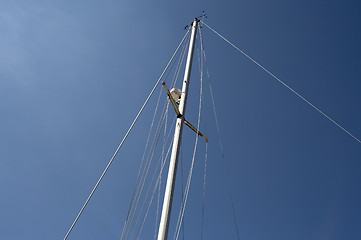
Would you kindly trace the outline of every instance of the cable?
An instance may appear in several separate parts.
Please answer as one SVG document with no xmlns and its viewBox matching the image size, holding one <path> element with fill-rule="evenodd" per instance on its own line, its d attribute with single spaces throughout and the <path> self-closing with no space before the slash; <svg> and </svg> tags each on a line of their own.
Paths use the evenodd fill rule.
<svg viewBox="0 0 361 240">
<path fill-rule="evenodd" d="M 181 165 L 181 195 L 182 193 L 181 200 L 181 206 L 183 205 L 184 191 L 184 176 L 183 171 L 184 173 L 183 158 L 183 152 L 182 143 L 181 141 L 180 145 Z M 182 224 L 181 229 L 182 227 L 182 239 L 184 240 L 184 228 L 185 224 Z"/>
<path fill-rule="evenodd" d="M 182 56 L 180 57 L 174 74 L 172 82 L 170 86 L 173 88 L 174 88 L 177 82 L 180 70 L 183 64 L 183 61 L 186 51 L 187 48 L 186 48 L 189 44 L 190 35 L 188 35 L 188 37 L 183 46 L 183 48 L 180 55 Z"/>
<path fill-rule="evenodd" d="M 154 240 L 155 240 L 157 236 L 157 232 L 159 215 L 160 198 L 161 184 L 161 174 L 160 176 L 159 182 L 158 187 L 159 185 L 158 189 L 157 204 L 156 213 L 154 235 Z M 168 119 L 168 115 L 167 113 L 164 127 L 163 144 L 162 152 L 161 157 L 162 166 L 164 161 L 165 161 L 164 157 L 164 153 L 166 144 L 166 138 Z M 168 113 L 169 105 L 169 101 L 166 102 L 168 102 L 167 106 L 167 110 L 166 110 Z"/>
<path fill-rule="evenodd" d="M 208 147 L 208 142 L 206 142 L 205 159 L 204 168 L 203 185 L 202 205 L 202 207 L 201 230 L 201 235 L 200 239 L 202 240 L 203 238 L 204 221 L 205 203 L 206 184 L 207 166 Z"/>
<path fill-rule="evenodd" d="M 177 240 L 179 236 L 180 228 L 182 225 L 182 221 L 184 216 L 184 212 L 186 207 L 189 191 L 191 182 L 194 164 L 197 147 L 198 141 L 198 133 L 196 133 L 195 145 L 194 148 L 191 166 L 188 177 L 186 188 L 184 196 L 183 205 L 181 209 L 181 212 L 179 224 L 177 226 L 175 234 L 175 239 Z M 198 116 L 197 129 L 199 129 L 201 116 L 202 96 L 203 89 L 202 85 L 203 85 L 202 69 L 200 69 L 201 74 L 200 75 L 200 95 L 198 112 Z"/>
<path fill-rule="evenodd" d="M 250 60 L 271 76 L 296 95 L 313 108 L 342 130 L 357 141 L 357 142 L 361 143 L 361 140 L 360 140 L 340 125 L 334 120 L 314 105 L 301 95 L 285 83 L 272 73 L 248 55 L 243 51 L 236 46 L 212 28 L 202 21 L 202 23 L 206 26 L 212 31 L 224 40 Z"/>
<path fill-rule="evenodd" d="M 157 146 L 161 131 L 164 120 L 165 119 L 163 115 L 165 110 L 165 105 L 164 107 L 161 116 L 163 116 L 160 120 L 158 124 L 157 130 L 156 130 L 152 145 L 150 151 L 151 149 L 153 150 L 149 152 L 148 156 L 149 162 L 148 160 L 147 167 L 143 169 L 145 170 L 142 176 L 142 181 L 140 190 L 139 194 L 137 198 L 135 207 L 133 211 L 130 223 L 125 239 L 128 239 L 128 236 L 130 232 L 134 218 L 140 199 L 143 192 L 144 187 L 149 171 L 153 158 L 155 150 Z"/>
<path fill-rule="evenodd" d="M 141 215 L 146 202 L 152 185 L 154 179 L 157 171 L 157 169 L 162 158 L 160 158 L 157 164 L 155 169 L 151 180 L 145 197 L 141 208 L 135 225 L 134 228 L 133 232 L 130 238 L 131 239 L 133 239 L 134 233 L 135 235 L 136 228 L 140 219 L 140 217 Z M 166 111 L 165 111 L 163 116 L 162 119 L 162 125 L 159 130 L 157 142 L 158 140 L 163 127 L 167 114 L 168 116 L 168 111 L 169 101 L 166 99 L 165 107 Z M 153 152 L 154 155 L 155 147 L 157 146 L 155 146 Z M 152 157 L 153 159 L 153 154 Z"/>
<path fill-rule="evenodd" d="M 201 240 L 203 239 L 204 221 L 205 203 L 206 185 L 207 166 L 208 148 L 208 142 L 206 142 L 205 157 L 204 168 L 203 185 L 202 204 L 201 224 L 201 231 L 200 238 Z M 201 76 L 203 79 L 203 67 L 205 59 L 205 55 L 203 53 L 204 48 L 203 43 L 202 35 L 201 33 L 201 29 L 199 29 L 200 42 L 201 50 L 201 64 L 202 62 L 201 71 Z"/>
<path fill-rule="evenodd" d="M 68 237 L 73 228 L 77 222 L 80 216 L 84 210 L 95 191 L 100 183 L 104 176 L 120 149 L 139 117 L 145 107 L 146 106 L 154 91 L 158 85 L 173 59 L 189 32 L 189 29 L 178 46 L 176 50 L 158 80 L 148 96 L 140 110 L 132 123 L 124 137 L 119 145 L 116 150 L 109 162 L 90 194 L 78 214 L 68 231 L 64 238 L 64 240 L 66 240 Z"/>
<path fill-rule="evenodd" d="M 175 72 L 174 76 L 175 75 L 180 64 L 181 60 L 184 56 L 184 51 L 187 44 L 186 44 L 188 39 L 190 35 L 188 33 L 188 35 L 183 42 L 183 46 L 181 52 L 180 50 L 179 58 Z M 130 212 L 132 216 L 132 220 L 134 218 L 135 210 L 133 209 L 135 201 L 133 196 L 131 202 L 130 208 L 131 206 L 131 210 Z M 128 221 L 129 216 L 127 216 L 126 221 L 125 221 L 122 234 L 121 239 L 123 239 L 125 232 L 124 232 L 127 227 Z M 140 181 L 139 184 L 135 195 L 136 195 L 138 200 L 136 201 L 139 201 L 141 196 L 139 195 L 138 197 L 139 188 L 140 190 L 140 183 L 141 185 Z M 174 66 L 174 64 L 172 64 L 168 72 L 165 77 L 165 79 L 168 79 L 168 77 Z M 153 118 L 154 122 L 154 118 L 157 111 L 158 105 L 162 91 L 162 88 L 161 90 Z M 147 142 L 143 156 L 141 166 L 142 166 L 144 158 L 148 143 L 148 139 L 147 140 Z M 141 180 L 143 179 L 146 169 L 144 168 Z M 168 108 L 169 102 L 165 105 L 167 109 L 168 112 Z M 155 136 L 151 147 L 151 149 L 153 145 L 155 140 Z M 177 81 L 175 80 L 173 75 L 173 82 Z M 158 127 L 156 131 L 158 131 L 160 125 L 158 125 Z M 148 138 L 151 132 L 151 129 L 149 132 Z M 148 155 L 148 161 L 150 156 L 151 155 Z M 138 179 L 137 177 L 137 181 L 136 185 L 138 183 Z M 129 234 L 130 229 L 129 227 L 128 232 Z M 164 112 L 164 107 L 163 109 L 163 114 Z M 149 154 L 151 153 L 150 151 Z M 138 170 L 140 171 L 141 169 Z M 139 171 L 138 173 L 139 176 Z"/>
<path fill-rule="evenodd" d="M 217 118 L 215 103 L 212 89 L 210 81 L 209 80 L 209 84 L 211 96 L 213 107 L 215 117 L 216 121 L 217 130 L 219 141 L 221 153 L 224 164 L 224 168 L 227 182 L 229 194 L 230 199 L 231 203 L 232 210 L 234 221 L 237 234 L 237 239 L 241 239 L 239 237 L 238 225 L 237 224 L 235 211 L 232 194 L 231 192 L 231 188 L 228 177 L 228 170 L 224 152 L 221 137 L 219 125 L 218 116 Z"/>
<path fill-rule="evenodd" d="M 156 182 L 152 195 L 151 200 L 149 204 L 144 218 L 139 232 L 137 238 L 138 240 L 139 238 L 141 233 L 146 219 L 152 202 L 154 197 L 155 192 L 157 189 L 157 185 L 161 183 L 160 182 L 161 177 L 166 161 L 163 161 L 162 164 L 161 169 Z M 167 159 L 173 142 L 173 139 L 170 143 L 167 153 L 164 159 Z M 167 142 L 168 140 L 171 132 L 170 130 L 167 138 Z M 174 123 L 176 118 L 175 117 L 173 122 Z"/>
<path fill-rule="evenodd" d="M 183 44 L 183 49 L 181 52 L 178 63 L 176 68 L 175 73 L 173 77 L 173 84 L 175 84 L 177 80 L 178 76 L 177 72 L 179 73 L 180 66 L 184 56 L 185 48 L 185 46 L 188 44 Z M 136 223 L 133 232 L 131 236 L 131 240 L 132 239 L 136 229 L 137 224 L 140 218 L 142 210 L 144 206 L 146 200 L 148 196 L 150 188 L 149 188 L 147 193 L 143 204 L 140 211 L 137 222 Z M 166 105 L 165 103 L 165 105 L 168 112 L 169 102 L 169 101 L 168 100 Z M 186 43 L 189 38 L 189 34 L 188 37 L 184 43 Z M 140 199 L 140 194 L 138 197 L 138 203 Z M 133 219 L 135 212 L 133 212 L 133 213 L 132 222 L 133 220 Z M 168 72 L 167 76 L 167 78 L 169 74 Z M 130 228 L 127 230 L 130 231 Z M 166 115 L 165 115 L 166 117 L 168 116 Z M 164 122 L 164 117 L 163 120 Z M 154 179 L 154 176 L 153 177 Z M 153 179 L 152 180 L 153 182 Z M 144 183 L 143 184 L 144 186 Z"/>
<path fill-rule="evenodd" d="M 157 203 L 156 216 L 155 223 L 154 236 L 154 240 L 156 240 L 157 236 L 157 232 L 159 219 L 159 214 L 160 200 L 161 184 L 162 184 L 161 179 L 161 175 L 159 181 L 158 186 L 158 190 Z"/>
<path fill-rule="evenodd" d="M 233 217 L 234 222 L 237 236 L 237 239 L 240 239 L 239 234 L 238 227 L 234 205 L 232 194 L 230 181 L 228 177 L 229 176 L 228 172 L 227 163 L 226 161 L 222 143 L 220 130 L 218 117 L 217 116 L 215 102 L 212 87 L 211 85 L 209 72 L 207 67 L 206 65 L 207 77 L 209 78 L 207 78 L 209 85 L 211 97 L 213 108 L 216 124 L 217 131 L 220 147 L 222 158 L 224 164 L 225 178 L 227 183 L 228 191 L 229 196 L 231 204 Z M 204 57 L 206 63 L 206 55 L 203 47 L 202 47 L 202 50 Z M 202 46 L 203 46 L 203 40 L 201 36 L 201 38 Z"/>
<path fill-rule="evenodd" d="M 150 127 L 147 138 L 145 148 L 143 153 L 141 163 L 138 172 L 136 181 L 132 195 L 125 222 L 124 223 L 123 229 L 122 232 L 122 237 L 124 236 L 125 230 L 127 226 L 128 222 L 129 216 L 133 208 L 134 202 L 134 198 L 136 197 L 136 193 L 138 193 L 139 185 L 141 179 L 139 179 L 141 171 L 144 161 L 146 152 L 149 142 L 150 137 L 153 127 L 160 100 L 161 94 L 162 96 L 163 89 L 159 89 L 161 90 L 159 94 L 159 95 L 155 109 Z"/>
</svg>

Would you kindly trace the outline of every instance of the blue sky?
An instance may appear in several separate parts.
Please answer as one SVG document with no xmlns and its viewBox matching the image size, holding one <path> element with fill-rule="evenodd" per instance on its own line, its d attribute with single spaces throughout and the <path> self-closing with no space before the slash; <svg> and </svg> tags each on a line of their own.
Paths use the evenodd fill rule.
<svg viewBox="0 0 361 240">
<path fill-rule="evenodd" d="M 183 28 L 204 10 L 208 14 L 207 23 L 334 119 L 357 137 L 361 138 L 361 27 L 360 2 L 356 1 L 222 1 L 87 1 L 0 1 L 0 188 L 2 192 L 0 200 L 0 239 L 62 239 L 135 116 L 184 34 Z M 361 239 L 361 189 L 361 145 L 330 122 L 205 27 L 202 31 L 210 76 L 213 86 L 220 124 L 225 156 L 227 161 L 240 238 L 249 240 L 274 239 Z M 156 98 L 154 97 L 111 167 L 68 239 L 119 239 L 131 196 Z M 223 164 L 219 148 L 209 93 L 206 86 L 201 128 L 210 139 L 208 156 L 204 235 L 204 239 L 237 239 L 234 227 Z M 185 219 L 185 239 L 199 239 L 200 233 L 204 143 L 200 141 Z M 197 102 L 199 87 L 199 73 L 195 56 L 189 101 L 186 116 L 195 125 L 197 118 Z M 185 129 L 183 146 L 184 175 L 188 172 L 194 138 L 193 133 Z M 170 235 L 172 238 L 179 206 L 182 180 L 178 172 Z M 145 225 L 141 239 L 153 239 L 156 203 L 153 203 L 149 218 Z"/>
</svg>

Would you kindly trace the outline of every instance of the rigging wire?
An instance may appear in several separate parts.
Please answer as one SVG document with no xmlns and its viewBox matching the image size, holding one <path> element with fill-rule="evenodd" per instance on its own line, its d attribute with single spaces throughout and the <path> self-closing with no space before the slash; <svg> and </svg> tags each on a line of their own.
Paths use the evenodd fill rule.
<svg viewBox="0 0 361 240">
<path fill-rule="evenodd" d="M 183 193 L 184 189 L 183 182 L 183 162 L 182 145 L 182 141 L 180 142 L 180 146 L 181 164 L 181 190 L 182 194 L 181 201 L 181 207 L 183 204 Z M 181 69 L 184 57 L 185 57 L 186 49 L 185 47 L 184 50 L 182 54 L 182 58 L 176 75 L 175 80 L 172 85 L 172 87 L 175 87 L 176 83 L 176 82 L 178 79 L 179 73 Z M 184 224 L 180 227 L 182 227 L 182 234 L 183 240 L 184 240 Z M 190 43 L 190 35 L 189 35 L 187 40 L 188 46 Z"/>
<path fill-rule="evenodd" d="M 145 175 L 147 171 L 147 165 L 149 169 L 152 158 L 150 157 L 152 152 L 153 147 L 155 147 L 156 143 L 156 137 L 158 133 L 159 130 L 160 132 L 160 127 L 162 120 L 162 118 L 160 118 L 158 123 L 157 128 L 155 131 L 155 135 L 154 135 L 152 143 L 150 148 L 149 151 L 146 162 L 143 169 L 141 177 L 139 183 L 138 181 L 137 190 L 135 196 L 135 198 L 132 203 L 132 207 L 130 211 L 131 217 L 131 225 L 136 211 L 138 205 L 137 205 L 141 196 L 142 192 L 141 186 L 143 182 L 143 185 L 145 180 Z M 131 226 L 127 226 L 128 222 L 128 219 L 125 223 L 125 228 L 124 228 L 127 232 L 127 234 L 128 236 Z M 124 237 L 125 231 L 124 233 L 123 231 L 121 238 L 122 240 Z M 162 117 L 165 109 L 164 107 L 161 115 Z M 135 203 L 136 201 L 136 205 L 134 205 Z M 141 189 L 141 192 L 138 191 L 140 191 Z"/>
<path fill-rule="evenodd" d="M 126 238 L 127 240 L 129 232 L 131 229 L 132 224 L 135 216 L 138 205 L 139 202 L 142 195 L 143 189 L 147 176 L 149 170 L 153 159 L 153 154 L 157 145 L 159 136 L 161 132 L 162 125 L 164 120 L 163 114 L 165 113 L 166 105 L 164 105 L 163 110 L 161 116 L 162 116 L 159 120 L 158 125 L 153 138 L 153 141 L 148 153 L 147 160 L 142 173 L 141 179 L 137 188 L 136 199 L 135 199 L 133 204 L 136 202 L 136 205 L 133 205 L 132 212 L 131 221 L 131 223 L 127 230 L 127 233 Z M 121 238 L 122 240 L 124 235 L 123 234 Z"/>
<path fill-rule="evenodd" d="M 190 35 L 188 35 L 188 37 L 183 46 L 183 48 L 181 52 L 181 57 L 180 57 L 174 74 L 172 82 L 170 86 L 172 86 L 172 88 L 174 88 L 178 79 L 179 73 L 183 64 L 183 60 L 186 52 L 186 46 L 188 46 L 190 41 L 189 42 L 190 38 Z"/>
<path fill-rule="evenodd" d="M 208 142 L 206 142 L 205 159 L 204 168 L 203 185 L 202 203 L 202 207 L 201 224 L 201 235 L 200 239 L 202 240 L 203 239 L 204 221 L 205 203 L 206 185 L 207 166 L 208 148 Z"/>
<path fill-rule="evenodd" d="M 156 239 L 157 233 L 158 222 L 159 214 L 159 208 L 161 185 L 161 175 L 160 178 L 158 186 L 157 206 L 156 210 L 155 225 L 154 235 L 154 239 Z M 167 113 L 164 126 L 163 143 L 161 158 L 162 165 L 165 160 L 164 157 L 164 152 L 166 144 L 166 139 L 167 127 L 168 119 L 168 115 Z M 169 104 L 167 105 L 167 110 L 166 110 L 168 113 Z M 169 103 L 169 101 L 167 102 Z"/>
<path fill-rule="evenodd" d="M 131 238 L 132 240 L 135 233 L 136 229 L 136 228 L 140 219 L 140 217 L 141 215 L 146 202 L 152 185 L 154 178 L 157 172 L 157 169 L 162 158 L 160 158 L 157 164 L 155 169 L 150 183 L 144 200 L 140 211 L 138 216 L 136 224 L 135 224 L 133 232 L 131 236 Z M 166 101 L 165 107 L 166 111 L 165 110 L 162 122 L 162 126 L 160 127 L 158 137 L 157 142 L 160 136 L 161 131 L 165 121 L 166 117 L 168 114 L 169 101 Z M 153 152 L 153 155 L 156 147 L 155 145 Z"/>
<path fill-rule="evenodd" d="M 131 224 L 132 224 L 138 205 L 139 201 L 141 197 L 146 178 L 153 158 L 152 153 L 152 149 L 154 148 L 155 149 L 157 145 L 157 136 L 158 132 L 160 135 L 162 120 L 164 118 L 160 117 L 155 134 L 153 138 L 152 144 L 149 150 L 146 162 L 144 166 L 142 174 L 139 182 L 137 187 L 137 191 L 135 195 L 135 199 L 133 200 L 131 212 Z M 132 225 L 129 226 L 124 229 L 128 229 L 127 232 L 127 236 L 128 236 L 131 226 Z M 165 106 L 164 104 L 163 110 L 161 114 L 162 117 L 163 116 L 165 109 L 166 104 Z M 122 234 L 121 239 L 125 238 L 124 237 L 125 232 L 123 233 Z M 124 225 L 126 226 L 128 223 L 127 221 Z M 133 204 L 136 202 L 136 205 Z"/>
<path fill-rule="evenodd" d="M 210 77 L 207 65 L 206 64 L 207 79 L 209 84 L 210 92 L 213 108 L 215 118 L 218 137 L 224 167 L 226 182 L 227 182 L 228 192 L 231 204 L 233 217 L 234 222 L 237 236 L 237 239 L 240 239 L 239 235 L 238 226 L 236 218 L 235 209 L 232 195 L 231 186 L 229 178 L 227 162 L 226 161 L 224 152 L 223 147 L 220 130 L 218 117 L 217 116 L 215 102 L 212 88 L 211 84 Z M 206 63 L 206 55 L 204 50 L 203 39 L 200 30 L 200 39 L 202 43 L 202 50 L 204 57 L 205 65 Z"/>
<path fill-rule="evenodd" d="M 157 187 L 160 183 L 161 178 L 163 170 L 171 148 L 173 141 L 172 139 L 168 148 L 167 153 L 165 157 L 163 162 L 162 163 L 160 171 L 158 175 L 158 177 L 154 187 L 150 202 L 149 202 L 147 210 L 145 216 L 144 216 L 142 224 L 140 229 L 138 233 L 137 239 L 139 239 L 141 233 L 145 222 L 151 205 L 154 197 L 154 195 L 157 189 Z M 166 141 L 168 141 L 170 134 L 173 131 L 169 131 L 169 133 Z M 173 123 L 174 124 L 176 119 L 177 118 L 174 118 Z M 158 163 L 159 165 L 159 162 Z"/>
<path fill-rule="evenodd" d="M 158 190 L 157 203 L 156 216 L 155 223 L 154 236 L 154 240 L 156 240 L 157 236 L 157 230 L 159 226 L 158 222 L 159 220 L 159 212 L 160 200 L 161 184 L 162 184 L 161 179 L 161 175 L 159 181 L 158 186 Z"/>
<path fill-rule="evenodd" d="M 142 167 L 144 162 L 146 151 L 148 147 L 149 142 L 151 133 L 153 128 L 154 123 L 160 100 L 163 90 L 164 89 L 160 89 L 159 97 L 158 98 L 153 117 L 148 134 L 144 151 L 142 157 L 141 163 L 138 171 L 137 178 L 132 195 L 128 211 L 125 222 L 123 227 L 122 234 L 121 236 L 123 237 L 126 228 L 128 223 L 129 217 L 130 214 L 133 208 L 134 200 L 135 196 L 136 198 L 136 193 L 138 193 L 139 186 L 138 183 L 140 183 L 140 179 L 139 179 Z"/>
<path fill-rule="evenodd" d="M 186 50 L 187 42 L 188 44 L 190 36 L 189 33 L 185 41 L 184 42 L 182 49 L 180 52 L 181 53 L 179 58 L 178 61 L 177 66 L 174 73 L 172 83 L 171 85 L 174 87 L 178 79 L 179 71 L 180 71 L 183 60 Z M 158 219 L 159 211 L 159 198 L 158 198 L 157 209 L 156 223 L 158 222 L 157 217 Z M 166 128 L 167 120 L 166 121 L 165 127 L 164 138 L 166 135 Z M 132 238 L 135 232 L 135 228 L 136 228 L 135 226 L 134 229 L 131 239 Z M 140 215 L 142 211 L 142 209 L 139 214 L 138 220 L 137 223 L 138 223 Z M 157 228 L 155 228 L 155 235 L 156 237 L 157 229 Z M 148 194 L 150 189 L 149 188 L 147 194 L 146 198 L 147 200 Z M 158 196 L 160 195 L 160 184 L 159 187 L 159 192 Z M 167 109 L 168 111 L 169 102 L 167 104 Z M 145 199 L 142 208 L 143 209 L 145 203 Z M 167 75 L 166 79 L 168 77 L 169 73 L 169 71 Z M 164 148 L 162 153 L 163 154 L 164 152 Z M 157 224 L 154 226 L 157 227 Z M 166 117 L 167 118 L 167 114 Z M 135 225 L 137 226 L 137 224 Z M 154 179 L 154 176 L 153 177 Z M 161 183 L 161 180 L 160 181 Z"/>
<path fill-rule="evenodd" d="M 182 193 L 181 200 L 181 206 L 183 206 L 184 190 L 184 177 L 183 170 L 184 172 L 183 159 L 183 152 L 182 143 L 181 141 L 180 145 L 181 165 L 181 195 Z M 185 223 L 183 220 L 183 223 L 181 227 L 182 229 L 182 239 L 184 240 L 184 229 Z"/>
<path fill-rule="evenodd" d="M 159 178 L 158 189 L 157 204 L 156 213 L 155 226 L 154 235 L 154 239 L 156 239 L 157 235 L 158 224 L 159 214 L 160 199 L 161 185 L 162 176 L 160 173 Z M 164 127 L 163 146 L 161 156 L 162 167 L 167 158 L 163 156 L 165 155 L 164 154 L 166 143 L 171 132 L 169 130 L 168 137 L 166 137 L 167 133 L 168 115 L 167 113 L 166 118 Z M 169 101 L 166 102 L 168 102 L 167 107 L 167 112 L 168 112 L 169 105 Z M 174 120 L 175 122 L 175 119 Z M 157 184 L 156 185 L 157 187 Z"/>
<path fill-rule="evenodd" d="M 104 170 L 97 182 L 78 214 L 68 231 L 65 236 L 64 239 L 65 240 L 67 239 L 70 233 L 74 227 L 78 220 L 88 203 L 106 173 L 116 156 L 123 144 L 139 117 L 140 116 L 156 88 L 163 77 L 164 73 L 166 72 L 174 57 L 178 51 L 184 40 L 188 34 L 190 29 L 189 28 L 187 32 L 184 36 L 174 53 L 155 85 L 148 96 L 143 105 L 136 116 L 121 142 L 118 146 L 115 152 Z"/>
<path fill-rule="evenodd" d="M 141 196 L 143 192 L 144 187 L 149 171 L 153 158 L 155 150 L 157 146 L 161 131 L 164 120 L 165 119 L 163 115 L 165 111 L 165 105 L 162 112 L 161 116 L 163 116 L 160 120 L 160 121 L 157 128 L 156 133 L 153 139 L 153 143 L 151 149 L 153 149 L 149 152 L 147 160 L 148 159 L 149 159 L 144 169 L 141 182 L 141 186 L 140 191 L 137 198 L 135 207 L 133 211 L 129 227 L 128 228 L 127 234 L 125 238 L 126 239 L 127 239 L 130 232 L 135 215 Z M 123 235 L 122 238 L 123 240 Z"/>
<path fill-rule="evenodd" d="M 183 180 L 184 182 L 183 173 L 183 158 L 182 145 L 182 141 L 180 142 L 180 146 L 181 164 L 181 190 L 182 194 L 181 201 L 181 207 L 183 204 L 183 200 L 184 194 L 183 196 L 184 187 Z M 186 48 L 185 48 L 183 53 L 181 63 L 183 63 L 183 60 L 186 52 Z M 177 81 L 178 77 L 181 67 L 181 65 L 180 65 L 177 72 L 176 79 Z M 184 240 L 184 224 L 182 224 L 182 234 L 183 240 Z M 176 82 L 174 82 L 173 87 L 176 85 Z M 189 34 L 188 40 L 190 39 L 190 35 Z M 190 42 L 191 41 L 188 41 L 188 46 Z"/>
<path fill-rule="evenodd" d="M 183 199 L 183 207 L 182 205 L 181 210 L 178 220 L 179 218 L 179 224 L 177 224 L 177 226 L 175 234 L 175 239 L 177 240 L 179 236 L 180 228 L 182 225 L 182 223 L 187 202 L 189 192 L 192 176 L 195 159 L 199 136 L 197 132 L 196 134 L 195 143 L 192 160 L 190 169 L 189 173 L 186 187 L 185 192 Z M 203 87 L 203 78 L 202 71 L 201 69 L 200 86 L 200 95 L 198 113 L 197 129 L 199 129 L 201 116 L 202 97 Z"/>
<path fill-rule="evenodd" d="M 174 76 L 172 82 L 175 84 L 177 80 L 178 74 L 175 78 L 177 70 L 181 68 L 179 66 L 184 56 L 185 48 L 190 37 L 189 33 L 186 39 L 183 43 L 183 46 L 181 51 L 179 57 Z M 138 195 L 138 194 L 140 187 L 140 183 L 137 178 L 136 184 L 137 190 L 135 195 L 139 202 L 141 196 L 141 192 L 139 196 Z M 140 170 L 141 170 L 145 154 L 147 148 L 148 140 L 151 132 L 151 128 L 148 135 L 147 143 L 143 154 L 142 161 L 138 174 L 139 175 Z M 131 209 L 130 211 L 132 215 L 132 220 L 134 217 L 135 212 L 133 207 L 136 200 L 132 200 L 134 199 L 132 196 L 131 205 Z M 126 228 L 127 230 L 128 219 L 128 215 L 124 224 L 122 235 L 121 239 L 123 239 L 125 232 L 124 232 Z M 153 122 L 155 117 L 157 111 L 158 105 L 163 88 L 161 90 L 153 118 Z M 173 68 L 174 64 L 173 64 L 167 74 L 165 78 L 166 80 L 172 70 L 171 69 Z M 167 110 L 168 112 L 169 102 L 166 101 L 167 103 L 165 104 L 166 108 L 166 112 Z M 141 177 L 141 182 L 143 178 L 145 173 L 145 169 L 144 167 L 143 173 Z M 160 121 L 159 123 L 156 132 L 158 131 L 160 125 Z M 153 146 L 155 139 L 155 134 L 152 145 Z M 149 157 L 151 152 L 150 151 L 147 159 L 149 160 Z M 128 231 L 130 231 L 130 228 L 128 228 Z M 164 107 L 163 109 L 163 114 L 164 112 Z M 151 165 L 147 166 L 150 167 L 150 166 Z"/>
<path fill-rule="evenodd" d="M 338 127 L 358 142 L 361 143 L 361 139 L 360 141 L 359 139 L 344 128 L 334 120 L 318 108 L 305 98 L 280 79 L 264 67 L 259 63 L 244 52 L 216 31 L 205 23 L 204 21 L 201 22 L 217 35 L 224 40 L 233 47 L 254 63 L 263 70 L 270 75 L 288 89 L 296 95 L 313 108 L 321 114 Z"/>
<path fill-rule="evenodd" d="M 208 142 L 206 142 L 205 156 L 204 169 L 203 184 L 202 203 L 201 223 L 201 231 L 200 238 L 201 240 L 203 239 L 204 221 L 205 203 L 206 187 L 207 163 L 208 151 Z M 202 36 L 201 33 L 201 29 L 199 29 L 201 56 L 201 61 L 202 65 L 201 70 L 202 78 L 203 76 L 203 69 L 205 58 L 203 53 L 204 49 Z M 205 129 L 207 133 L 206 127 L 206 125 L 205 123 Z M 204 118 L 205 120 L 207 119 L 205 118 Z"/>
<path fill-rule="evenodd" d="M 178 77 L 179 69 L 180 69 L 186 47 L 187 44 L 183 44 L 183 48 L 180 55 L 175 72 L 173 78 L 172 82 L 174 86 L 176 84 Z M 136 228 L 140 219 L 141 214 L 147 199 L 149 194 L 151 184 L 148 189 L 147 193 L 140 211 L 135 225 L 131 237 L 131 240 L 135 234 Z M 166 105 L 165 103 L 166 108 L 166 112 L 165 116 L 163 120 L 164 122 L 164 119 L 167 119 L 168 108 L 169 106 L 169 101 L 167 101 Z M 183 43 L 187 43 L 189 38 L 189 34 L 188 37 L 186 41 Z M 154 174 L 151 182 L 153 182 L 153 181 L 155 175 L 155 171 Z M 166 135 L 166 131 L 165 129 L 164 135 Z M 138 202 L 140 198 L 140 196 L 139 195 Z M 135 212 L 132 213 L 135 214 Z M 129 228 L 128 232 L 130 230 Z M 169 76 L 169 73 L 168 74 Z"/>
</svg>

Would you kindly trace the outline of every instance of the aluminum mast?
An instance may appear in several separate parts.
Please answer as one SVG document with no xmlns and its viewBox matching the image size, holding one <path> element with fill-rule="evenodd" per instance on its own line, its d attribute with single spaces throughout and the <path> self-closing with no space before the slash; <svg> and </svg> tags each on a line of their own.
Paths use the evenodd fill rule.
<svg viewBox="0 0 361 240">
<path fill-rule="evenodd" d="M 183 83 L 182 89 L 182 93 L 179 106 L 179 111 L 181 115 L 177 118 L 175 129 L 174 137 L 171 156 L 164 198 L 161 219 L 159 227 L 158 236 L 157 240 L 166 240 L 168 235 L 169 222 L 170 218 L 173 197 L 174 187 L 175 180 L 179 153 L 179 149 L 181 138 L 185 111 L 187 95 L 192 62 L 194 49 L 194 45 L 196 37 L 196 33 L 199 20 L 196 19 L 192 23 L 192 28 L 190 42 L 186 64 Z"/>
</svg>

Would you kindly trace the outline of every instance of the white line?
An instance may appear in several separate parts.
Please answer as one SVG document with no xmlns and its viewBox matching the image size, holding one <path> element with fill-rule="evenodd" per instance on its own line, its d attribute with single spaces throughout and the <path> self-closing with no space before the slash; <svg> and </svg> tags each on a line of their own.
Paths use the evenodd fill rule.
<svg viewBox="0 0 361 240">
<path fill-rule="evenodd" d="M 344 128 L 322 111 L 298 93 L 272 73 L 252 58 L 232 43 L 209 26 L 204 22 L 203 21 L 201 22 L 216 34 L 245 56 L 254 63 L 274 78 L 304 101 L 316 110 L 333 123 L 342 130 L 353 138 L 360 143 L 361 143 L 361 141 L 356 137 Z"/>
<path fill-rule="evenodd" d="M 158 80 L 148 96 L 146 100 L 141 108 L 138 113 L 128 130 L 121 142 L 117 148 L 111 159 L 103 172 L 100 177 L 84 204 L 78 214 L 68 231 L 64 239 L 65 240 L 67 239 L 70 233 L 77 222 L 80 216 L 87 205 L 92 196 L 109 168 L 123 144 L 136 122 L 143 110 L 147 104 L 150 98 L 158 85 L 164 74 L 168 68 L 174 57 L 178 51 L 184 40 L 188 34 L 189 30 L 188 31 L 183 38 L 181 42 L 178 46 L 176 50 Z"/>
</svg>

